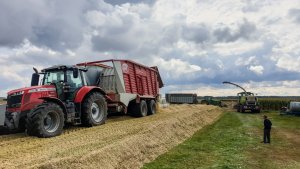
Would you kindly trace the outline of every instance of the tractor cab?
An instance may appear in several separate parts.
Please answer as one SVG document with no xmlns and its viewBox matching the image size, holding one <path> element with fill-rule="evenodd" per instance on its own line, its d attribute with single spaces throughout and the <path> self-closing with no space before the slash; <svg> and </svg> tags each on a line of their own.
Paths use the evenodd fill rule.
<svg viewBox="0 0 300 169">
<path fill-rule="evenodd" d="M 76 91 L 81 88 L 85 84 L 83 80 L 81 70 L 77 67 L 73 66 L 59 65 L 60 66 L 55 66 L 48 68 L 42 70 L 41 73 L 37 73 L 37 72 L 32 75 L 32 79 L 31 86 L 38 86 L 40 82 L 41 86 L 48 85 L 54 85 L 56 89 L 58 99 L 63 100 L 61 101 L 68 100 L 73 100 L 75 96 Z M 40 80 L 40 74 L 43 75 Z"/>
<path fill-rule="evenodd" d="M 238 96 L 239 103 L 243 104 L 247 103 L 245 104 L 252 104 L 256 105 L 257 99 L 257 97 L 255 97 L 254 93 L 250 92 L 242 92 L 237 94 Z"/>
<path fill-rule="evenodd" d="M 254 93 L 250 92 L 241 92 L 237 94 L 239 97 L 244 96 L 254 96 Z"/>
</svg>

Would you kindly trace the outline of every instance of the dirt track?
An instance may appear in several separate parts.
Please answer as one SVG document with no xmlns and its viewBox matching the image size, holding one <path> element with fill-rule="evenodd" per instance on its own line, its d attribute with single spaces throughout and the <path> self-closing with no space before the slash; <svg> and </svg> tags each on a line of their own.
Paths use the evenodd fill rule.
<svg viewBox="0 0 300 169">
<path fill-rule="evenodd" d="M 200 129 L 204 126 L 213 122 L 220 116 L 222 110 L 217 107 L 202 105 L 177 105 L 165 108 L 155 115 L 142 118 L 132 118 L 127 116 L 110 118 L 105 125 L 90 128 L 76 127 L 65 129 L 63 135 L 54 138 L 44 139 L 26 136 L 24 133 L 0 136 L 0 168 L 103 168 L 107 169 L 112 168 L 139 168 L 145 163 L 151 161 L 161 154 L 188 138 L 196 131 Z"/>
</svg>

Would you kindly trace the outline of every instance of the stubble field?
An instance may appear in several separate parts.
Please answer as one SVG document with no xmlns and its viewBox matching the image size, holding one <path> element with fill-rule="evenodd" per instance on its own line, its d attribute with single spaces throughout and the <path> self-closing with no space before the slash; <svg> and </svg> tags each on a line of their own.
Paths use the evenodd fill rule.
<svg viewBox="0 0 300 169">
<path fill-rule="evenodd" d="M 78 127 L 71 127 L 64 129 L 64 133 L 60 136 L 52 138 L 44 139 L 28 136 L 24 133 L 5 135 L 0 135 L 0 168 L 107 168 L 141 168 L 144 164 L 149 162 L 187 139 L 200 129 L 216 121 L 222 113 L 222 109 L 213 106 L 199 105 L 171 105 L 170 107 L 161 109 L 157 114 L 143 118 L 134 118 L 126 116 L 111 116 L 105 125 L 90 128 Z"/>
</svg>

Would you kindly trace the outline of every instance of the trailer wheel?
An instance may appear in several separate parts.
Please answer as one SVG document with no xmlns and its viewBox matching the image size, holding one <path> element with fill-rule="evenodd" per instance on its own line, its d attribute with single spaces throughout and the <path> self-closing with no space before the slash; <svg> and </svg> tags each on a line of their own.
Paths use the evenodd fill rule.
<svg viewBox="0 0 300 169">
<path fill-rule="evenodd" d="M 156 113 L 156 105 L 154 100 L 150 100 L 152 101 L 147 102 L 148 114 L 148 115 L 152 115 Z"/>
<path fill-rule="evenodd" d="M 36 136 L 45 138 L 57 136 L 61 134 L 63 129 L 64 123 L 64 115 L 63 111 L 61 107 L 55 103 L 49 102 L 45 102 L 30 111 L 27 115 L 26 125 L 27 129 L 27 134 L 31 136 Z"/>
<path fill-rule="evenodd" d="M 141 101 L 140 103 L 136 103 L 135 106 L 134 116 L 137 117 L 143 117 L 147 116 L 148 110 L 146 101 L 142 100 Z"/>
<path fill-rule="evenodd" d="M 107 118 L 107 104 L 105 98 L 99 93 L 92 93 L 86 98 L 83 104 L 83 105 L 82 124 L 89 127 L 99 125 L 104 124 Z"/>
</svg>

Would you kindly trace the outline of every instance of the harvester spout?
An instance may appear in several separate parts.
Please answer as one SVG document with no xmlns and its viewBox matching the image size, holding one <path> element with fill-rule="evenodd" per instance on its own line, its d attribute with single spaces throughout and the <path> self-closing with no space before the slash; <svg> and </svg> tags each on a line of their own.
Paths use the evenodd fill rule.
<svg viewBox="0 0 300 169">
<path fill-rule="evenodd" d="M 241 86 L 231 82 L 225 81 L 224 80 L 223 84 L 230 84 L 242 89 L 247 97 L 248 94 L 247 91 L 242 87 Z"/>
</svg>

